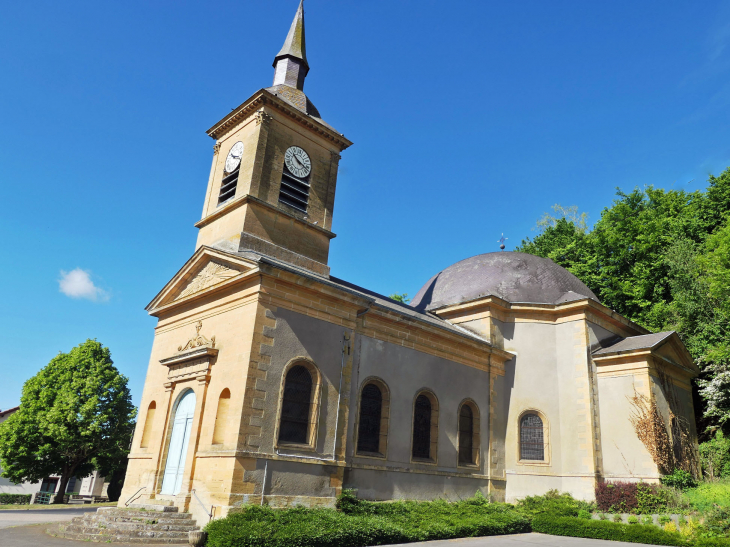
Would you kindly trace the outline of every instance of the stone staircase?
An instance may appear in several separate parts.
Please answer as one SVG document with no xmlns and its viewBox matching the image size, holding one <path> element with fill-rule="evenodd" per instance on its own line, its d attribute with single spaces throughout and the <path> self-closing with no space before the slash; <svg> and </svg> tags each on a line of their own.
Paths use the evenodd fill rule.
<svg viewBox="0 0 730 547">
<path fill-rule="evenodd" d="M 90 512 L 67 523 L 62 523 L 55 529 L 49 529 L 48 532 L 59 537 L 84 541 L 150 544 L 188 544 L 188 532 L 200 530 L 189 513 L 179 513 L 177 507 L 162 505 L 133 505 L 129 508 L 103 507 L 98 509 L 96 513 Z"/>
</svg>

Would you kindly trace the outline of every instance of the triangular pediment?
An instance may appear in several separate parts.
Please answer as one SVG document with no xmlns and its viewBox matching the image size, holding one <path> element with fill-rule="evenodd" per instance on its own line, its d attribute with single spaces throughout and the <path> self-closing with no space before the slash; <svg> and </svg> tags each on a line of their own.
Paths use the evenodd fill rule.
<svg viewBox="0 0 730 547">
<path fill-rule="evenodd" d="M 147 307 L 148 312 L 152 314 L 162 309 L 195 299 L 205 294 L 213 292 L 230 285 L 245 277 L 259 267 L 256 263 L 233 254 L 204 246 L 199 249 L 166 285 Z"/>
</svg>

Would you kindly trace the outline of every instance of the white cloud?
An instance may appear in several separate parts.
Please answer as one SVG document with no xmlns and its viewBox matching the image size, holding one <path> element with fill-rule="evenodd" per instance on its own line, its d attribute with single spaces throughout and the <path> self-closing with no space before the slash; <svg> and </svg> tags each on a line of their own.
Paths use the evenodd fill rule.
<svg viewBox="0 0 730 547">
<path fill-rule="evenodd" d="M 110 298 L 108 293 L 94 284 L 90 277 L 90 272 L 83 270 L 80 267 L 68 272 L 61 270 L 61 277 L 59 280 L 59 290 L 65 295 L 76 299 L 81 298 L 96 301 L 106 301 Z"/>
</svg>

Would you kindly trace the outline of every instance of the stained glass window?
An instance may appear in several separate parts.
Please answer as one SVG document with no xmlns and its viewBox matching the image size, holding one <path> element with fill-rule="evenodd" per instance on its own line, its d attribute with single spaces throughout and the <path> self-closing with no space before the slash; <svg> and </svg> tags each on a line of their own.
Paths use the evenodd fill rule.
<svg viewBox="0 0 730 547">
<path fill-rule="evenodd" d="M 520 424 L 520 458 L 523 460 L 529 460 L 544 461 L 544 442 L 543 423 L 540 417 L 534 414 L 528 414 L 522 417 Z"/>
<path fill-rule="evenodd" d="M 382 394 L 380 388 L 374 384 L 368 384 L 363 388 L 361 396 L 358 435 L 357 452 L 363 452 L 380 453 L 380 433 L 382 409 Z"/>
<path fill-rule="evenodd" d="M 422 458 L 427 459 L 431 457 L 430 451 L 431 439 L 431 411 L 432 413 L 431 403 L 426 395 L 418 395 L 415 403 L 415 407 L 413 429 L 413 441 L 412 456 L 415 458 Z"/>
<path fill-rule="evenodd" d="M 301 365 L 296 365 L 287 372 L 285 380 L 279 435 L 279 441 L 306 444 L 308 440 L 310 416 L 310 408 L 312 401 L 312 377 L 307 368 Z"/>
</svg>

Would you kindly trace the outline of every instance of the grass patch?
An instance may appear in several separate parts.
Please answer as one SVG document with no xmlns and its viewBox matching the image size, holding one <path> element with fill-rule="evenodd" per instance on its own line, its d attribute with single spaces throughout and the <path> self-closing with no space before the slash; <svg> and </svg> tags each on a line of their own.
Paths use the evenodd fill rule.
<svg viewBox="0 0 730 547">
<path fill-rule="evenodd" d="M 504 504 L 490 504 L 482 496 L 453 504 L 445 501 L 423 502 L 408 501 L 385 503 L 364 502 L 347 494 L 339 499 L 339 510 L 298 508 L 278 510 L 257 506 L 248 507 L 223 519 L 213 521 L 206 526 L 209 547 L 279 547 L 293 545 L 300 547 L 354 547 L 433 540 L 530 532 L 529 520 Z"/>
<path fill-rule="evenodd" d="M 108 507 L 117 506 L 117 502 L 102 502 L 104 503 L 84 504 L 48 504 L 18 505 L 14 504 L 10 505 L 0 505 L 0 510 L 13 510 L 17 511 L 40 510 L 71 509 L 76 509 L 89 506 L 98 507 Z"/>
</svg>

